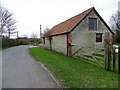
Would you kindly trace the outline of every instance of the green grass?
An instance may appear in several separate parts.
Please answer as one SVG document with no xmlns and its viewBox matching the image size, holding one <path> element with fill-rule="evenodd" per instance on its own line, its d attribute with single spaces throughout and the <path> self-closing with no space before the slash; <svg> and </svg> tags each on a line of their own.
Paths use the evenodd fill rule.
<svg viewBox="0 0 120 90">
<path fill-rule="evenodd" d="M 75 57 L 86 62 L 90 64 L 91 64 L 104 68 L 105 67 L 104 62 L 104 55 L 100 54 L 95 54 L 95 53 L 91 55 L 90 55 L 76 56 L 78 57 Z"/>
<path fill-rule="evenodd" d="M 2 50 L 4 50 L 12 47 L 5 47 L 7 48 L 2 48 Z"/>
<path fill-rule="evenodd" d="M 95 54 L 89 55 L 77 56 L 78 59 L 85 59 L 83 60 L 91 64 L 95 64 L 97 66 L 104 68 L 105 67 L 105 63 L 104 56 L 103 54 L 99 54 L 93 53 Z M 115 61 L 115 72 L 118 73 L 118 55 L 116 52 L 115 57 L 116 60 Z M 110 63 L 110 70 L 113 71 L 113 61 L 111 58 Z M 95 58 L 92 57 L 93 55 L 94 57 Z M 97 57 L 96 58 L 96 56 L 97 56 Z M 111 57 L 112 57 L 112 56 L 111 55 Z M 96 59 L 96 60 L 95 61 L 95 59 Z"/>
<path fill-rule="evenodd" d="M 120 46 L 120 44 L 113 44 L 116 45 Z"/>
<path fill-rule="evenodd" d="M 94 53 L 93 55 L 101 57 L 105 57 L 103 56 L 105 55 L 101 54 Z"/>
<path fill-rule="evenodd" d="M 10 48 L 11 47 L 7 47 L 5 48 L 0 48 L 0 51 Z"/>
<path fill-rule="evenodd" d="M 15 46 L 11 46 L 11 47 L 0 48 L 0 51 L 13 47 Z"/>
<path fill-rule="evenodd" d="M 57 76 L 64 85 L 65 87 L 74 88 L 117 88 L 118 86 L 118 74 L 117 74 L 113 72 L 108 72 L 103 69 L 99 67 L 97 67 L 91 64 L 89 64 L 85 62 L 80 60 L 81 59 L 70 58 L 53 51 L 44 49 L 39 47 L 32 47 L 34 48 L 29 48 L 30 53 L 36 58 L 36 60 L 40 61 L 42 63 Z"/>
</svg>

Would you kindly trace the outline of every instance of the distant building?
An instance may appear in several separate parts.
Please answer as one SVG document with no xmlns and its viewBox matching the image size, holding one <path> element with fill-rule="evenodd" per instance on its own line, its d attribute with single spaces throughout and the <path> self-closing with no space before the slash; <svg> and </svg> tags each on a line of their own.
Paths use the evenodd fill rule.
<svg viewBox="0 0 120 90">
<path fill-rule="evenodd" d="M 20 41 L 23 41 L 28 42 L 28 38 L 26 37 L 20 37 L 16 38 Z"/>
<path fill-rule="evenodd" d="M 0 39 L 3 38 L 5 37 L 2 35 L 0 35 Z"/>
<path fill-rule="evenodd" d="M 16 39 L 23 39 L 21 40 L 28 39 L 27 37 L 26 37 L 19 37 Z"/>
</svg>

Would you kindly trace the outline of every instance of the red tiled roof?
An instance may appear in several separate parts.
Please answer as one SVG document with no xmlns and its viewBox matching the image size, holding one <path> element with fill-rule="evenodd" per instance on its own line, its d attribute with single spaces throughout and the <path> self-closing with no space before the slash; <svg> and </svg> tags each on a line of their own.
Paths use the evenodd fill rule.
<svg viewBox="0 0 120 90">
<path fill-rule="evenodd" d="M 87 10 L 81 13 L 80 14 L 73 17 L 55 26 L 50 30 L 50 36 L 53 35 L 55 35 L 65 33 L 70 32 L 73 27 L 75 27 L 75 25 L 87 15 L 93 8 L 94 7 L 90 8 Z"/>
</svg>

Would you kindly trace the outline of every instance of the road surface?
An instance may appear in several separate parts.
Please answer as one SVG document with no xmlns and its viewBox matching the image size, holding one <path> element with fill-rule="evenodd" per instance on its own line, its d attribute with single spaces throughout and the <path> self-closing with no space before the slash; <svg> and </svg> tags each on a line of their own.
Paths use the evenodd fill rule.
<svg viewBox="0 0 120 90">
<path fill-rule="evenodd" d="M 55 78 L 44 68 L 43 67 L 40 63 L 34 60 L 29 54 L 28 49 L 31 46 L 18 46 L 16 47 L 10 48 L 6 50 L 5 49 L 2 53 L 3 58 L 2 56 L 2 88 L 56 88 L 60 87 L 58 83 L 57 83 Z"/>
</svg>

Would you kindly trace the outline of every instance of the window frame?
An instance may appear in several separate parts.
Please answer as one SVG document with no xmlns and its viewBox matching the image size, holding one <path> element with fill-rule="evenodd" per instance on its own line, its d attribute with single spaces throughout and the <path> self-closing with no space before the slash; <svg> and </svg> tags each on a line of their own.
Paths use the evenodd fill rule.
<svg viewBox="0 0 120 90">
<path fill-rule="evenodd" d="M 98 21 L 97 18 L 95 18 L 89 17 L 88 20 L 89 18 L 88 23 L 88 30 L 95 31 L 97 30 L 97 25 Z M 91 29 L 90 26 L 90 19 L 96 20 L 96 25 L 95 29 Z"/>
<path fill-rule="evenodd" d="M 102 39 L 103 36 L 103 33 L 96 33 L 96 43 L 102 42 L 103 41 L 103 37 Z M 98 34 L 102 36 L 98 37 L 97 36 Z"/>
</svg>

